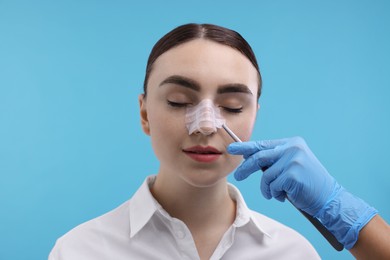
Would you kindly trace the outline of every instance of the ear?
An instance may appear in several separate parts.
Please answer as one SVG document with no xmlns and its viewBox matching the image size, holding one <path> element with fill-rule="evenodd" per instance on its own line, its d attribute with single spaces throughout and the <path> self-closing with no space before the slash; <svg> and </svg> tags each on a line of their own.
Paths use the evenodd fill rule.
<svg viewBox="0 0 390 260">
<path fill-rule="evenodd" d="M 258 103 L 257 106 L 257 113 L 260 109 L 260 103 Z"/>
<path fill-rule="evenodd" d="M 140 112 L 141 126 L 145 134 L 150 135 L 150 130 L 148 118 L 146 106 L 146 98 L 144 94 L 140 94 L 138 98 L 140 108 Z"/>
</svg>

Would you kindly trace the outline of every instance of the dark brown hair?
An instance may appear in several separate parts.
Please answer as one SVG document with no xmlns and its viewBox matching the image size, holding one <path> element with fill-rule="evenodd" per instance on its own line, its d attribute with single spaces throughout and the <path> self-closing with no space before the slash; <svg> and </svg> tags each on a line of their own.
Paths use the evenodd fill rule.
<svg viewBox="0 0 390 260">
<path fill-rule="evenodd" d="M 175 28 L 162 37 L 154 46 L 149 56 L 147 64 L 144 82 L 144 93 L 146 98 L 148 79 L 153 67 L 153 65 L 157 58 L 164 53 L 174 47 L 192 40 L 201 38 L 213 41 L 214 42 L 229 46 L 239 51 L 249 59 L 258 72 L 258 79 L 259 77 L 257 98 L 261 96 L 262 80 L 258 64 L 252 49 L 246 40 L 237 32 L 227 28 L 211 24 L 197 24 L 191 23 L 189 24 L 185 24 Z"/>
</svg>

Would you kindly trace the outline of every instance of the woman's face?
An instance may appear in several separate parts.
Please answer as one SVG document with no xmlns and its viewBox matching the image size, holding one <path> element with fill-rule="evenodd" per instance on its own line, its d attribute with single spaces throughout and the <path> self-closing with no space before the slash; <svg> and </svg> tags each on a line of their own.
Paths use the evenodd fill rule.
<svg viewBox="0 0 390 260">
<path fill-rule="evenodd" d="M 225 149 L 233 140 L 222 128 L 218 128 L 216 132 L 210 135 L 198 133 L 189 134 L 185 124 L 186 108 L 197 104 L 205 99 L 211 99 L 220 110 L 230 129 L 243 141 L 249 140 L 254 124 L 258 107 L 257 101 L 258 81 L 257 71 L 248 59 L 238 51 L 230 47 L 207 40 L 201 39 L 196 39 L 173 48 L 161 55 L 155 62 L 147 86 L 147 97 L 140 96 L 141 121 L 144 132 L 150 135 L 154 151 L 160 162 L 159 178 L 165 178 L 170 181 L 180 180 L 196 187 L 209 187 L 222 180 L 237 167 L 242 158 L 228 154 Z"/>
</svg>

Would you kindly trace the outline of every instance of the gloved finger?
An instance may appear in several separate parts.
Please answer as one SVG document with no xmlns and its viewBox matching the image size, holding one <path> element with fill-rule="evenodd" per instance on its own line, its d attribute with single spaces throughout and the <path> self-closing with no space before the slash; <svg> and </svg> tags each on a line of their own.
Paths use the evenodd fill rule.
<svg viewBox="0 0 390 260">
<path fill-rule="evenodd" d="M 270 199 L 273 197 L 273 193 L 271 190 L 271 183 L 274 181 L 282 174 L 284 167 L 283 163 L 279 160 L 277 162 L 273 164 L 273 165 L 263 172 L 263 176 L 262 176 L 260 185 L 260 189 L 263 195 L 266 199 Z"/>
<path fill-rule="evenodd" d="M 232 143 L 227 147 L 227 151 L 231 154 L 238 155 L 244 155 L 244 158 L 249 156 L 259 151 L 264 150 L 272 149 L 276 147 L 277 146 L 285 144 L 287 141 L 287 139 L 280 139 L 276 140 L 267 140 L 257 141 L 241 142 L 243 143 L 238 142 Z"/>
<path fill-rule="evenodd" d="M 279 175 L 279 178 L 276 178 L 269 186 L 271 195 L 276 199 L 279 201 L 284 202 L 287 196 L 287 194 L 285 190 L 283 188 L 283 183 L 285 183 L 286 179 Z"/>
<path fill-rule="evenodd" d="M 303 194 L 308 195 L 299 191 L 303 188 L 302 183 L 309 180 L 309 178 L 304 176 L 301 171 L 297 171 L 294 165 L 290 165 L 286 164 L 282 158 L 280 161 L 283 166 L 283 168 L 277 176 L 273 176 L 273 179 L 269 186 L 270 192 L 273 197 L 278 200 L 283 202 L 288 197 L 293 204 L 296 200 L 296 196 L 301 196 L 302 198 Z M 310 195 L 309 197 L 304 200 L 310 200 Z M 322 185 L 326 185 L 323 182 Z"/>
<path fill-rule="evenodd" d="M 245 179 L 250 175 L 255 172 L 266 167 L 267 168 L 272 165 L 274 161 L 278 160 L 278 156 L 280 153 L 280 151 L 276 149 L 271 149 L 273 150 L 266 150 L 260 151 L 252 155 L 245 160 L 243 162 L 236 170 L 234 175 L 235 179 L 239 181 Z"/>
</svg>

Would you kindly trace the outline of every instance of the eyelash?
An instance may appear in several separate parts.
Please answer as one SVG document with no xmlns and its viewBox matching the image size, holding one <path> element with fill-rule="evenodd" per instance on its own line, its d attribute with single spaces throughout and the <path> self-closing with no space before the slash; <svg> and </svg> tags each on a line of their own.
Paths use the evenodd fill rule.
<svg viewBox="0 0 390 260">
<path fill-rule="evenodd" d="M 237 113 L 235 114 L 241 113 L 243 108 L 242 107 L 238 108 L 220 107 L 222 108 L 222 109 L 229 113 Z"/>
<path fill-rule="evenodd" d="M 180 103 L 167 100 L 168 105 L 175 108 L 182 108 L 186 107 L 191 104 L 189 103 Z M 237 113 L 235 114 L 241 113 L 243 108 L 242 107 L 238 108 L 232 108 L 220 106 L 223 110 L 229 113 Z"/>
<path fill-rule="evenodd" d="M 190 104 L 188 103 L 182 103 L 174 102 L 167 100 L 168 105 L 171 106 L 175 108 L 180 108 L 185 107 Z"/>
</svg>

